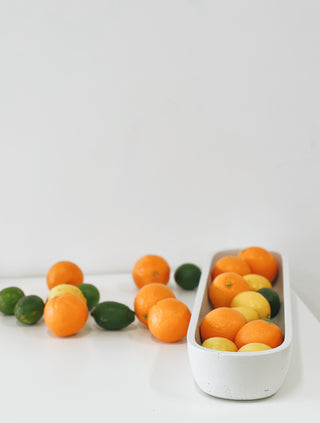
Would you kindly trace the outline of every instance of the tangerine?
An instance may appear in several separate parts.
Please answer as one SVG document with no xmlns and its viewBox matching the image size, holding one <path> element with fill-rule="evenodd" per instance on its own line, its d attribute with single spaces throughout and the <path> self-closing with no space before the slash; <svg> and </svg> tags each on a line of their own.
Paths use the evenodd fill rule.
<svg viewBox="0 0 320 423">
<path fill-rule="evenodd" d="M 134 307 L 135 313 L 137 317 L 143 324 L 147 326 L 147 321 L 149 312 L 152 306 L 156 304 L 159 301 L 166 298 L 175 298 L 174 294 L 170 288 L 160 283 L 152 283 L 142 287 L 138 292 L 135 298 L 134 303 Z"/>
<path fill-rule="evenodd" d="M 273 322 L 259 319 L 249 322 L 239 329 L 234 341 L 238 348 L 239 349 L 247 344 L 254 343 L 260 343 L 265 344 L 272 348 L 278 347 L 283 341 L 283 335 L 281 329 Z"/>
<path fill-rule="evenodd" d="M 243 260 L 250 266 L 252 273 L 264 276 L 272 283 L 275 279 L 278 271 L 277 262 L 275 258 L 272 253 L 260 247 L 249 247 L 239 252 L 237 256 Z"/>
<path fill-rule="evenodd" d="M 77 286 L 82 283 L 84 278 L 83 273 L 79 267 L 75 263 L 68 261 L 61 261 L 54 264 L 49 270 L 46 277 L 47 281 L 48 288 L 51 289 L 56 286 L 62 284 L 69 284 Z"/>
<path fill-rule="evenodd" d="M 191 313 L 188 307 L 182 302 L 175 298 L 166 298 L 156 303 L 150 310 L 148 316 L 147 323 L 150 330 L 153 335 L 160 340 L 166 342 L 177 342 L 186 336 L 191 316 Z"/>
<path fill-rule="evenodd" d="M 239 257 L 235 256 L 225 256 L 221 258 L 216 262 L 212 271 L 212 275 L 213 279 L 220 274 L 226 272 L 233 272 L 243 276 L 252 272 L 249 265 L 243 260 Z"/>
<path fill-rule="evenodd" d="M 138 260 L 133 267 L 132 274 L 134 281 L 138 288 L 141 288 L 146 285 L 152 283 L 161 283 L 165 285 L 168 284 L 170 276 L 170 268 L 167 262 L 164 258 L 156 255 L 145 255 Z"/>
<path fill-rule="evenodd" d="M 52 332 L 59 336 L 66 337 L 74 334 L 81 330 L 86 323 L 88 316 L 88 309 L 85 301 L 78 296 L 70 293 L 66 293 L 56 297 L 54 297 L 47 301 L 46 305 L 45 305 L 43 314 L 45 323 Z"/>
<path fill-rule="evenodd" d="M 214 308 L 221 307 L 230 307 L 232 301 L 235 296 L 241 292 L 247 291 L 251 290 L 248 284 L 243 277 L 238 274 L 230 272 L 226 272 L 218 275 L 213 281 L 209 287 L 208 293 L 210 301 Z"/>
<path fill-rule="evenodd" d="M 213 310 L 206 314 L 202 321 L 200 325 L 200 334 L 203 343 L 207 339 L 213 337 L 221 337 L 226 338 L 233 341 L 236 335 L 240 328 L 244 326 L 247 322 L 244 316 L 238 311 L 228 307 L 220 307 Z"/>
</svg>

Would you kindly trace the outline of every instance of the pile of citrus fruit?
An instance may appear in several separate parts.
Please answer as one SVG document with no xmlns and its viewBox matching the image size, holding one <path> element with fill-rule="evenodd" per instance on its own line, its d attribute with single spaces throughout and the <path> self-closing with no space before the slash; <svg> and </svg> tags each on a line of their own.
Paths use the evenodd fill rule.
<svg viewBox="0 0 320 423">
<path fill-rule="evenodd" d="M 213 308 L 203 319 L 200 325 L 200 331 L 202 346 L 213 349 L 236 352 L 260 351 L 278 347 L 283 341 L 283 335 L 281 329 L 271 319 L 277 315 L 281 306 L 281 300 L 273 285 L 276 280 L 278 269 L 277 262 L 272 253 L 260 247 L 249 247 L 239 252 L 237 256 L 226 256 L 219 259 L 214 265 L 212 272 L 212 281 L 208 290 L 208 296 Z"/>
<path fill-rule="evenodd" d="M 135 313 L 140 322 L 148 328 L 154 337 L 165 342 L 177 342 L 186 336 L 191 316 L 190 310 L 182 301 L 178 300 L 173 292 L 167 285 L 170 278 L 170 267 L 165 259 L 156 255 L 145 255 L 138 260 L 134 266 L 132 274 L 135 283 L 139 289 L 134 301 L 134 305 Z M 182 288 L 186 290 L 192 290 L 198 286 L 201 274 L 201 270 L 196 265 L 189 263 L 185 263 L 177 268 L 174 274 L 175 282 Z"/>
<path fill-rule="evenodd" d="M 171 289 L 167 286 L 170 276 L 170 268 L 167 262 L 161 257 L 153 255 L 146 255 L 138 260 L 133 269 L 132 273 L 133 279 L 139 290 L 134 300 L 134 310 L 130 309 L 127 305 L 113 301 L 106 301 L 100 302 L 100 293 L 96 286 L 84 282 L 84 275 L 79 266 L 69 261 L 61 261 L 53 265 L 49 270 L 46 276 L 46 282 L 49 290 L 45 303 L 38 295 L 27 295 L 19 288 L 14 286 L 8 287 L 0 291 L 0 311 L 6 315 L 14 315 L 20 323 L 27 325 L 36 324 L 43 316 L 46 326 L 57 336 L 66 337 L 76 334 L 84 327 L 90 315 L 94 318 L 97 325 L 106 330 L 120 330 L 128 326 L 135 320 L 135 316 L 148 328 L 155 337 L 166 342 L 175 342 L 181 339 L 186 335 L 191 315 L 187 306 L 176 298 Z M 198 286 L 201 272 L 197 266 L 187 263 L 177 269 L 174 276 L 177 284 L 183 289 L 190 290 Z"/>
<path fill-rule="evenodd" d="M 46 280 L 49 292 L 45 303 L 39 296 L 33 295 L 25 295 L 23 291 L 17 287 L 9 287 L 0 291 L 0 311 L 6 315 L 15 315 L 18 321 L 24 324 L 29 325 L 37 323 L 43 316 L 45 324 L 55 334 L 62 337 L 70 336 L 79 332 L 85 325 L 90 313 L 98 325 L 104 329 L 113 330 L 118 330 L 124 328 L 134 321 L 135 315 L 134 311 L 124 304 L 113 301 L 105 301 L 99 303 L 100 297 L 99 291 L 93 284 L 83 283 L 84 278 L 83 273 L 80 268 L 76 264 L 69 261 L 62 261 L 53 265 L 49 270 L 47 274 Z"/>
</svg>

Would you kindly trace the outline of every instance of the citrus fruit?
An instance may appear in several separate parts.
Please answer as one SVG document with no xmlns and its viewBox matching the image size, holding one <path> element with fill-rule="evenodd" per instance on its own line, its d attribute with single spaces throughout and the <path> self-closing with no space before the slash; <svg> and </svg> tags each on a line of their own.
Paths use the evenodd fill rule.
<svg viewBox="0 0 320 423">
<path fill-rule="evenodd" d="M 250 287 L 251 290 L 256 291 L 257 291 L 262 288 L 272 288 L 272 286 L 269 280 L 263 276 L 255 274 L 248 274 L 244 276 L 243 276 L 246 281 Z"/>
<path fill-rule="evenodd" d="M 238 293 L 251 290 L 249 286 L 242 276 L 235 273 L 229 272 L 218 274 L 209 287 L 208 293 L 211 304 L 215 307 L 229 307 L 233 298 L 238 294 Z"/>
<path fill-rule="evenodd" d="M 48 328 L 57 335 L 63 337 L 69 336 L 78 333 L 84 326 L 88 317 L 88 309 L 85 301 L 78 296 L 70 293 L 66 293 L 56 297 L 54 297 L 47 301 L 44 308 L 44 320 Z"/>
<path fill-rule="evenodd" d="M 240 306 L 250 307 L 254 309 L 258 314 L 259 318 L 266 318 L 270 317 L 271 313 L 271 308 L 269 303 L 263 295 L 257 292 L 253 291 L 245 291 L 247 292 L 242 292 L 236 295 L 233 299 L 231 303 L 232 308 Z"/>
<path fill-rule="evenodd" d="M 238 311 L 228 307 L 220 307 L 211 311 L 205 315 L 200 325 L 200 334 L 203 343 L 207 339 L 213 337 L 223 337 L 233 341 L 239 329 L 247 323 L 245 317 Z"/>
<path fill-rule="evenodd" d="M 281 301 L 280 303 L 280 298 L 278 294 L 274 289 L 270 288 L 263 288 L 258 291 L 258 292 L 264 296 L 266 298 L 270 305 L 271 311 L 271 318 L 275 317 L 278 313 L 280 309 Z"/>
<path fill-rule="evenodd" d="M 49 270 L 47 274 L 47 284 L 49 289 L 51 289 L 57 285 L 62 284 L 69 284 L 77 286 L 83 282 L 83 274 L 81 270 L 75 263 L 68 261 L 61 261 L 54 264 Z"/>
<path fill-rule="evenodd" d="M 148 326 L 153 336 L 164 342 L 177 342 L 186 336 L 191 316 L 191 313 L 188 307 L 182 302 L 174 298 L 168 298 L 159 301 L 150 309 L 147 320 Z"/>
<path fill-rule="evenodd" d="M 202 346 L 211 349 L 215 350 L 224 351 L 237 352 L 238 350 L 235 344 L 230 340 L 226 338 L 220 337 L 213 337 L 205 340 L 202 344 Z"/>
<path fill-rule="evenodd" d="M 47 297 L 47 301 L 53 298 L 61 295 L 67 293 L 73 294 L 78 296 L 83 300 L 86 302 L 86 299 L 81 290 L 76 286 L 68 284 L 61 284 L 52 288 L 49 292 L 49 293 Z"/>
<path fill-rule="evenodd" d="M 134 305 L 135 313 L 137 317 L 143 324 L 147 326 L 147 321 L 149 312 L 152 306 L 156 304 L 159 301 L 166 298 L 175 298 L 175 296 L 171 289 L 165 285 L 158 283 L 153 283 L 144 286 L 139 290 L 136 296 L 134 301 Z"/>
<path fill-rule="evenodd" d="M 124 304 L 118 302 L 112 301 L 106 301 L 98 304 L 96 306 L 91 313 L 95 321 L 98 325 L 104 329 L 109 330 L 120 330 L 126 327 L 134 321 L 135 317 L 134 311 Z"/>
<path fill-rule="evenodd" d="M 7 287 L 0 291 L 0 311 L 6 315 L 13 315 L 14 313 L 14 308 L 17 302 L 25 295 L 24 293 L 20 288 L 16 287 Z"/>
<path fill-rule="evenodd" d="M 261 275 L 265 277 L 272 283 L 275 279 L 277 275 L 277 263 L 275 257 L 268 251 L 260 247 L 250 247 L 243 250 L 238 253 L 238 257 L 245 261 L 249 265 L 251 269 L 251 273 L 257 274 Z"/>
<path fill-rule="evenodd" d="M 234 341 L 238 348 L 239 349 L 245 345 L 251 343 L 262 343 L 267 345 L 272 348 L 279 346 L 283 341 L 283 336 L 280 328 L 276 324 L 262 320 L 257 320 L 246 323 L 237 333 Z"/>
<path fill-rule="evenodd" d="M 265 344 L 261 343 L 250 343 L 241 347 L 238 351 L 239 352 L 251 352 L 262 351 L 271 349 L 271 347 Z"/>
<path fill-rule="evenodd" d="M 132 271 L 132 276 L 134 281 L 138 288 L 151 283 L 161 283 L 165 285 L 169 282 L 170 274 L 170 268 L 166 260 L 159 256 L 155 255 L 145 255 L 138 260 L 135 264 Z"/>
<path fill-rule="evenodd" d="M 232 308 L 238 311 L 246 318 L 247 322 L 260 319 L 258 314 L 253 308 L 249 307 L 241 306 L 237 306 L 239 307 L 234 307 Z"/>
<path fill-rule="evenodd" d="M 90 312 L 96 305 L 97 305 L 100 299 L 100 295 L 99 291 L 94 285 L 86 283 L 85 283 L 78 285 L 78 289 L 81 291 L 85 298 L 87 303 L 87 306 Z"/>
<path fill-rule="evenodd" d="M 39 296 L 35 295 L 28 295 L 22 297 L 16 304 L 14 310 L 14 314 L 18 321 L 24 324 L 29 325 L 34 324 L 40 320 L 43 314 L 44 306 L 44 302 Z"/>
<path fill-rule="evenodd" d="M 190 263 L 187 263 L 182 265 L 177 268 L 174 274 L 174 278 L 177 284 L 182 288 L 186 290 L 191 290 L 195 289 L 198 285 L 200 280 L 201 275 L 201 271 L 199 267 L 195 265 Z"/>
<path fill-rule="evenodd" d="M 242 276 L 252 272 L 251 271 L 250 266 L 244 261 L 240 258 L 236 256 L 225 256 L 221 258 L 216 262 L 212 271 L 212 275 L 213 279 L 221 273 L 230 272 L 236 273 Z"/>
</svg>

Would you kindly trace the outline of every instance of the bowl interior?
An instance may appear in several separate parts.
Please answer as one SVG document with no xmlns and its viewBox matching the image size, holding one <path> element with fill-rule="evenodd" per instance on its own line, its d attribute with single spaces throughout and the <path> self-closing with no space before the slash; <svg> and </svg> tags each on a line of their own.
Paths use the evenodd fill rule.
<svg viewBox="0 0 320 423">
<path fill-rule="evenodd" d="M 234 249 L 230 250 L 226 250 L 218 252 L 214 255 L 206 272 L 202 277 L 205 278 L 199 286 L 200 296 L 195 299 L 199 301 L 199 312 L 194 334 L 196 343 L 201 346 L 200 329 L 199 329 L 201 322 L 205 315 L 213 309 L 209 299 L 208 292 L 209 287 L 212 282 L 212 271 L 217 261 L 224 256 L 229 255 L 237 255 L 240 250 Z M 273 282 L 272 286 L 280 297 L 281 305 L 280 309 L 277 315 L 273 318 L 271 320 L 280 327 L 285 339 L 285 334 L 286 330 L 285 325 L 285 313 L 284 292 L 283 261 L 281 255 L 273 251 L 272 253 L 276 259 L 278 267 L 278 272 L 276 280 Z"/>
</svg>

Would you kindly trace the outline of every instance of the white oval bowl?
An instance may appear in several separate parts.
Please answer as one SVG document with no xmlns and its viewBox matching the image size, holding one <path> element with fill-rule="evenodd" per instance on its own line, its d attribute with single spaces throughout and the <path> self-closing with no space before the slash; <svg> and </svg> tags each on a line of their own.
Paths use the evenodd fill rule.
<svg viewBox="0 0 320 423">
<path fill-rule="evenodd" d="M 280 296 L 281 306 L 278 315 L 272 319 L 282 330 L 284 337 L 284 341 L 279 347 L 268 350 L 256 352 L 232 352 L 212 350 L 201 346 L 200 331 L 199 327 L 204 316 L 213 309 L 208 297 L 208 288 L 212 281 L 212 270 L 217 260 L 226 255 L 236 255 L 240 250 L 233 249 L 217 252 L 209 261 L 202 274 L 195 300 L 187 336 L 188 354 L 194 379 L 199 388 L 210 395 L 226 399 L 243 400 L 250 400 L 268 397 L 277 392 L 285 379 L 290 363 L 292 339 L 292 325 L 289 276 L 287 262 L 283 255 L 277 252 L 272 252 L 278 263 L 278 275 L 272 286 Z"/>
</svg>

